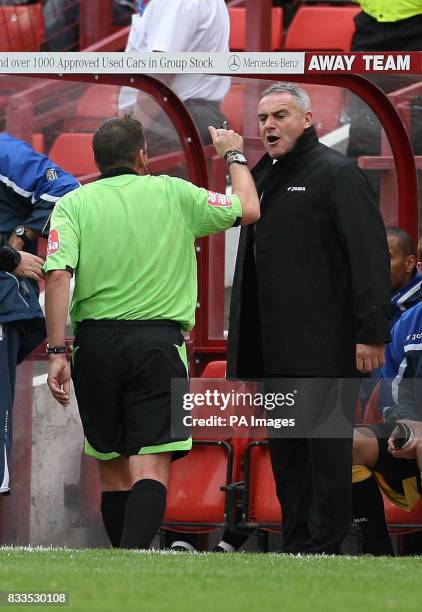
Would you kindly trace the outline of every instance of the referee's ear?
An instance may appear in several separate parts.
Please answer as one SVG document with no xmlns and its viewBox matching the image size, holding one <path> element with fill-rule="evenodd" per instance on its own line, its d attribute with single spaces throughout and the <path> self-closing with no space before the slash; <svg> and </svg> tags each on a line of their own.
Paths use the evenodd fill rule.
<svg viewBox="0 0 422 612">
<path fill-rule="evenodd" d="M 136 168 L 135 168 L 141 175 L 150 174 L 151 172 L 150 170 L 148 157 L 146 152 L 142 149 L 141 149 L 136 159 Z"/>
</svg>

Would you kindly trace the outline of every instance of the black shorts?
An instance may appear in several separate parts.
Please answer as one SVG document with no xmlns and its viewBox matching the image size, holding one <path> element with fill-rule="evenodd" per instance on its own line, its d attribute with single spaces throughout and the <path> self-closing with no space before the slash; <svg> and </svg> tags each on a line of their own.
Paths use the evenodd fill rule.
<svg viewBox="0 0 422 612">
<path fill-rule="evenodd" d="M 376 436 L 378 441 L 379 451 L 378 459 L 375 465 L 371 468 L 374 472 L 380 486 L 383 491 L 393 502 L 402 507 L 410 510 L 422 494 L 421 473 L 415 459 L 400 459 L 396 458 L 388 452 L 388 440 L 395 427 L 395 423 L 381 423 L 379 424 L 366 425 L 362 427 L 370 429 Z"/>
<path fill-rule="evenodd" d="M 173 451 L 173 458 L 183 456 L 191 447 L 192 442 L 188 430 L 185 439 L 171 437 L 171 378 L 188 379 L 185 342 L 178 323 L 168 321 L 83 321 L 78 327 L 74 342 L 72 358 L 72 376 L 80 415 L 86 440 L 85 452 L 99 459 L 107 460 L 122 455 L 134 455 Z"/>
</svg>

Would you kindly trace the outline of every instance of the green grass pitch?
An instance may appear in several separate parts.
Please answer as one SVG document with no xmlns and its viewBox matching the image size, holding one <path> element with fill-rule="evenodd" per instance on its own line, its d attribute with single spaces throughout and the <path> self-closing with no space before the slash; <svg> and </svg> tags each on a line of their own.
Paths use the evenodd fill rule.
<svg viewBox="0 0 422 612">
<path fill-rule="evenodd" d="M 0 548 L 0 591 L 68 591 L 70 600 L 69 605 L 61 608 L 70 611 L 133 612 L 226 612 L 272 611 L 289 612 L 347 612 L 351 611 L 368 612 L 388 611 L 415 612 L 422 610 L 422 558 L 316 557 L 245 553 L 235 554 L 199 554 L 105 550 L 88 550 Z M 21 609 L 33 606 L 13 606 Z M 48 606 L 36 606 L 39 611 Z M 48 609 L 59 609 L 51 605 Z"/>
</svg>

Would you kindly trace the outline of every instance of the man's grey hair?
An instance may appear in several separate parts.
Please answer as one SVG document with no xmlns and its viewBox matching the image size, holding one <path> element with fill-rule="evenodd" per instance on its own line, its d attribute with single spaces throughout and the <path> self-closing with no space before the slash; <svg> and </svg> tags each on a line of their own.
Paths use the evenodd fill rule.
<svg viewBox="0 0 422 612">
<path fill-rule="evenodd" d="M 289 93 L 292 97 L 299 108 L 304 112 L 311 111 L 311 104 L 310 99 L 306 91 L 301 88 L 295 84 L 290 82 L 279 82 L 275 83 L 263 91 L 261 95 L 261 99 L 266 96 L 275 94 L 284 93 Z"/>
</svg>

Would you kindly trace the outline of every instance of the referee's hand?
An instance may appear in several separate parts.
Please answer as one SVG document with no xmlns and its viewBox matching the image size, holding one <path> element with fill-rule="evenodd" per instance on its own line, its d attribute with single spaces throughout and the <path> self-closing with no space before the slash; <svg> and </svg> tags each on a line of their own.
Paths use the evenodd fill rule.
<svg viewBox="0 0 422 612">
<path fill-rule="evenodd" d="M 66 406 L 70 405 L 70 382 L 71 376 L 70 369 L 70 365 L 65 355 L 49 355 L 49 367 L 47 383 L 53 396 L 61 405 Z"/>
</svg>

